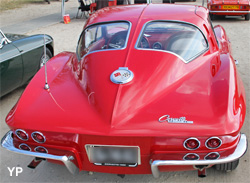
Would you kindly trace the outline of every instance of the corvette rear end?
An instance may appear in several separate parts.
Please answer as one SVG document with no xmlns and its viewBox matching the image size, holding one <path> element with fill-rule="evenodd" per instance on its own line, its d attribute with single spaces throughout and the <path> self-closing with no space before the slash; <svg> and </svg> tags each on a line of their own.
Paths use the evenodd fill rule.
<svg viewBox="0 0 250 183">
<path fill-rule="evenodd" d="M 152 174 L 157 178 L 162 171 L 169 171 L 198 170 L 198 175 L 202 177 L 206 176 L 206 169 L 213 166 L 217 169 L 225 171 L 232 170 L 237 167 L 240 158 L 247 151 L 247 142 L 246 135 L 240 133 L 245 117 L 246 110 L 244 86 L 236 70 L 236 66 L 231 54 L 231 47 L 224 29 L 218 25 L 213 29 L 208 19 L 208 10 L 202 7 L 183 5 L 144 5 L 136 5 L 104 8 L 98 11 L 89 18 L 79 39 L 76 53 L 64 52 L 56 56 L 47 63 L 48 88 L 44 88 L 44 67 L 40 70 L 30 83 L 20 99 L 7 116 L 6 121 L 11 130 L 2 138 L 2 146 L 10 151 L 35 157 L 28 167 L 34 168 L 43 160 L 64 164 L 72 174 L 82 170 L 87 171 L 121 174 Z"/>
</svg>

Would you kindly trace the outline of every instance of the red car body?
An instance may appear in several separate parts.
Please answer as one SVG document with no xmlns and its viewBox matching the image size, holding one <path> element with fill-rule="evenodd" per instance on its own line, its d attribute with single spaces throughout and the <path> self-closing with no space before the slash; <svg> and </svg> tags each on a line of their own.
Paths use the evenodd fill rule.
<svg viewBox="0 0 250 183">
<path fill-rule="evenodd" d="M 63 52 L 52 58 L 47 64 L 47 73 L 49 89 L 44 88 L 45 79 L 44 67 L 39 71 L 29 84 L 18 102 L 6 117 L 6 122 L 11 130 L 2 138 L 2 146 L 11 151 L 44 159 L 58 163 L 64 163 L 69 170 L 73 173 L 83 170 L 88 171 L 121 174 L 152 174 L 157 178 L 160 171 L 177 171 L 198 169 L 200 175 L 204 176 L 206 168 L 216 165 L 223 165 L 237 161 L 245 152 L 247 148 L 246 136 L 240 133 L 245 118 L 246 108 L 245 94 L 243 84 L 237 72 L 235 61 L 232 56 L 230 43 L 224 29 L 220 26 L 212 27 L 208 17 L 209 13 L 207 9 L 199 6 L 183 5 L 142 4 L 104 8 L 93 14 L 86 23 L 78 44 L 77 53 Z M 184 54 L 169 50 L 165 44 L 169 45 L 172 34 L 182 41 L 189 41 L 191 31 L 197 33 L 190 40 L 197 39 L 199 53 L 189 58 L 189 51 Z M 123 34 L 125 29 L 127 36 L 126 40 L 113 41 L 119 31 Z M 91 41 L 91 36 L 86 36 L 96 27 L 95 39 Z M 193 52 L 196 43 L 192 42 L 191 46 L 184 48 Z M 106 36 L 106 43 L 101 35 L 109 33 L 110 37 Z M 104 155 L 107 162 L 100 161 Z M 111 25 L 110 29 L 106 30 L 105 25 Z M 129 160 L 124 159 L 126 152 Z M 188 36 L 182 37 L 186 32 Z M 180 43 L 175 43 L 176 48 Z M 123 152 L 124 156 L 120 157 Z"/>
<path fill-rule="evenodd" d="M 214 17 L 214 15 L 239 16 L 244 16 L 245 18 L 245 20 L 249 20 L 250 8 L 250 1 L 248 0 L 208 0 L 207 3 L 207 8 L 209 9 L 212 20 Z"/>
</svg>

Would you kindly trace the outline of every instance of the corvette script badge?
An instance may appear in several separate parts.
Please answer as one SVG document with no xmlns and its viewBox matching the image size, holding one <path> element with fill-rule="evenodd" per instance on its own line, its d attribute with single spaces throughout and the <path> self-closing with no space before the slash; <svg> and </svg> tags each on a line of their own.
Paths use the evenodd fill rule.
<svg viewBox="0 0 250 183">
<path fill-rule="evenodd" d="M 162 122 L 175 123 L 184 123 L 193 124 L 193 121 L 188 121 L 187 122 L 186 117 L 174 118 L 170 118 L 170 115 L 165 115 L 161 117 L 160 117 L 158 121 L 162 123 Z"/>
<path fill-rule="evenodd" d="M 120 84 L 124 84 L 130 82 L 132 80 L 134 76 L 132 71 L 131 71 L 126 67 L 119 67 L 119 69 L 115 71 L 111 74 L 110 79 L 113 83 Z"/>
</svg>

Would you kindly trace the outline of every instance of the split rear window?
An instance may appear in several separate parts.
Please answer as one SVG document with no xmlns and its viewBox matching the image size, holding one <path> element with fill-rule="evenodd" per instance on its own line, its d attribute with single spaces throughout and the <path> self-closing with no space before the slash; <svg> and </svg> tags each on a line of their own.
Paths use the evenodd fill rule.
<svg viewBox="0 0 250 183">
<path fill-rule="evenodd" d="M 166 51 L 177 55 L 182 58 L 186 62 L 188 62 L 201 54 L 208 49 L 207 41 L 201 32 L 198 28 L 192 25 L 186 23 L 178 22 L 158 21 L 154 21 L 146 24 L 137 42 L 136 49 L 151 49 L 159 51 Z"/>
</svg>

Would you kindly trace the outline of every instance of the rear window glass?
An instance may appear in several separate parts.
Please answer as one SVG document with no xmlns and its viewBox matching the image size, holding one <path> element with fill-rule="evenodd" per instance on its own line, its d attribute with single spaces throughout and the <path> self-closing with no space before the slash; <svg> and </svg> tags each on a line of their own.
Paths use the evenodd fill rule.
<svg viewBox="0 0 250 183">
<path fill-rule="evenodd" d="M 77 52 L 78 57 L 82 58 L 87 53 L 100 50 L 121 49 L 125 48 L 127 43 L 129 28 L 130 26 L 128 22 L 114 22 L 112 23 L 108 22 L 110 23 L 99 24 L 93 25 L 83 30 L 78 43 Z"/>
<path fill-rule="evenodd" d="M 208 45 L 206 40 L 200 30 L 196 27 L 192 25 L 184 23 L 176 22 L 171 22 L 158 21 L 152 22 L 146 24 L 140 38 L 139 39 L 136 48 L 141 49 L 151 49 L 165 51 L 170 52 L 179 56 L 187 62 L 195 58 L 208 49 Z"/>
</svg>

